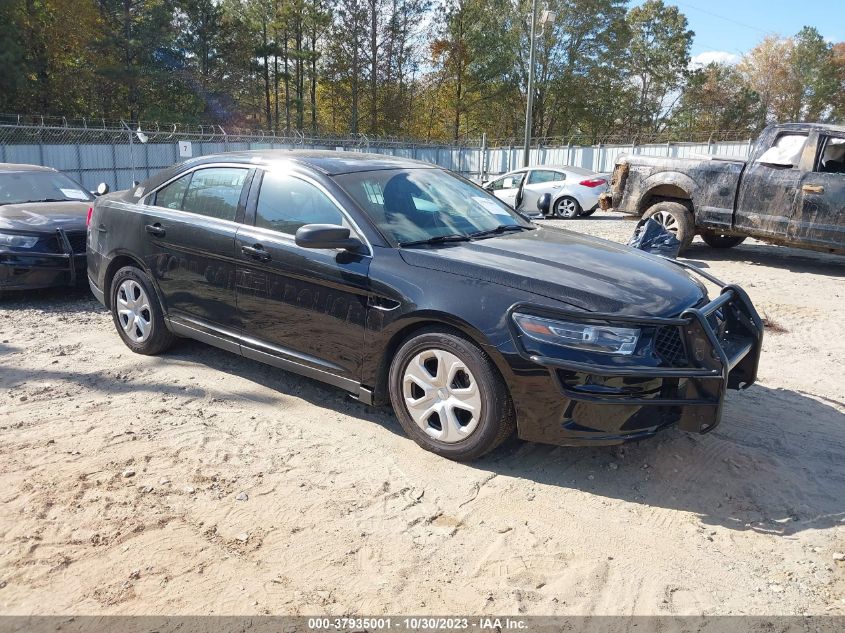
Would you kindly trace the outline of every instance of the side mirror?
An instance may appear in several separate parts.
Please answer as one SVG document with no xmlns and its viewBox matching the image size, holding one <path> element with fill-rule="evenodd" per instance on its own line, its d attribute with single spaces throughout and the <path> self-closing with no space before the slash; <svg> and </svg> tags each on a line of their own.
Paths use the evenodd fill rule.
<svg viewBox="0 0 845 633">
<path fill-rule="evenodd" d="M 107 194 L 110 190 L 109 186 L 104 182 L 101 182 L 97 187 L 95 192 L 97 196 L 101 196 Z"/>
<path fill-rule="evenodd" d="M 341 226 L 324 224 L 309 224 L 299 228 L 295 235 L 295 242 L 299 247 L 318 249 L 342 249 L 355 252 L 359 250 L 363 245 L 359 239 L 350 236 L 350 229 Z"/>
<path fill-rule="evenodd" d="M 537 208 L 544 216 L 549 214 L 549 212 L 551 205 L 551 197 L 552 197 L 550 193 L 544 193 L 538 198 L 537 203 Z"/>
</svg>

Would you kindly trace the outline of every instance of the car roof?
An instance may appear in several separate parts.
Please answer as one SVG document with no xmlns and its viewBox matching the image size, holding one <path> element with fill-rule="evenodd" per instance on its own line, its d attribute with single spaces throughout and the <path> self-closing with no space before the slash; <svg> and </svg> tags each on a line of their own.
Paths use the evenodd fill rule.
<svg viewBox="0 0 845 633">
<path fill-rule="evenodd" d="M 54 168 L 36 165 L 28 164 L 4 163 L 0 163 L 0 171 L 16 172 L 27 171 L 46 171 L 53 172 L 57 171 Z"/>
<path fill-rule="evenodd" d="M 303 165 L 329 175 L 388 169 L 419 168 L 436 168 L 436 166 L 419 161 L 388 155 L 351 151 L 271 149 L 213 154 L 189 161 L 193 165 L 209 162 L 242 162 L 251 164 L 266 165 L 282 162 L 288 162 Z"/>
<path fill-rule="evenodd" d="M 811 131 L 815 130 L 833 132 L 845 132 L 845 125 L 837 124 L 814 123 L 809 122 L 805 123 L 787 123 L 773 124 L 777 129 L 791 131 Z"/>
<path fill-rule="evenodd" d="M 241 163 L 247 166 L 268 166 L 282 163 L 301 165 L 329 176 L 358 172 L 394 169 L 425 168 L 436 168 L 438 166 L 423 162 L 394 156 L 350 151 L 269 149 L 261 150 L 219 153 L 193 158 L 158 172 L 144 182 L 144 191 L 150 191 L 187 169 L 208 164 L 222 163 L 233 164 Z"/>
</svg>

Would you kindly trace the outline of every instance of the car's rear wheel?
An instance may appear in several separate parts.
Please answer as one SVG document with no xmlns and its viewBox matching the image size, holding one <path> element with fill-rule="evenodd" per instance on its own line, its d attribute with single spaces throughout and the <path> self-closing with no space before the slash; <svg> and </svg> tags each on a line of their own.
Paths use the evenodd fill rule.
<svg viewBox="0 0 845 633">
<path fill-rule="evenodd" d="M 714 248 L 724 249 L 733 247 L 738 245 L 746 239 L 745 236 L 738 236 L 724 235 L 714 232 L 706 231 L 701 234 L 705 243 Z"/>
<path fill-rule="evenodd" d="M 569 196 L 565 196 L 554 202 L 553 213 L 554 217 L 568 219 L 576 218 L 582 211 L 581 206 L 575 198 Z"/>
<path fill-rule="evenodd" d="M 389 374 L 389 388 L 392 406 L 405 432 L 422 447 L 441 456 L 460 461 L 476 459 L 494 449 L 512 434 L 515 427 L 515 416 L 507 387 L 494 365 L 484 352 L 469 340 L 459 335 L 426 329 L 403 344 L 394 357 Z"/>
<path fill-rule="evenodd" d="M 118 270 L 111 283 L 111 310 L 116 329 L 126 345 L 134 352 L 146 355 L 156 355 L 168 349 L 173 343 L 176 337 L 168 330 L 164 322 L 163 311 L 148 275 L 138 268 L 127 266 Z"/>
<path fill-rule="evenodd" d="M 656 221 L 681 242 L 680 252 L 689 247 L 695 235 L 695 228 L 692 214 L 687 207 L 680 203 L 668 201 L 662 201 L 651 206 L 642 217 L 652 219 Z"/>
</svg>

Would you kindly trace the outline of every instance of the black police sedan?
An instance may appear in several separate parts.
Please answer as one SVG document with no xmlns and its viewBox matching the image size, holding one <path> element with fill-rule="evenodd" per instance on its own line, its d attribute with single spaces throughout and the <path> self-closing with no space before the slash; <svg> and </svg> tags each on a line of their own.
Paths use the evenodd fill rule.
<svg viewBox="0 0 845 633">
<path fill-rule="evenodd" d="M 707 432 L 719 423 L 726 388 L 745 388 L 755 382 L 763 325 L 744 291 L 724 284 L 718 297 L 710 301 L 695 269 L 616 244 L 562 230 L 536 226 L 476 185 L 435 166 L 390 157 L 338 152 L 263 151 L 206 156 L 172 167 L 131 190 L 98 198 L 88 229 L 88 276 L 93 293 L 111 310 L 118 333 L 129 348 L 141 354 L 160 354 L 182 335 L 337 386 L 366 403 L 391 403 L 406 433 L 424 448 L 453 459 L 474 459 L 496 447 L 515 430 L 524 439 L 565 445 L 610 444 L 647 437 L 671 423 L 693 432 Z"/>
<path fill-rule="evenodd" d="M 78 183 L 62 173 L 50 168 L 33 165 L 9 164 L 0 163 L 0 294 L 5 290 L 32 289 L 73 284 L 85 280 L 86 219 L 94 197 Z"/>
</svg>

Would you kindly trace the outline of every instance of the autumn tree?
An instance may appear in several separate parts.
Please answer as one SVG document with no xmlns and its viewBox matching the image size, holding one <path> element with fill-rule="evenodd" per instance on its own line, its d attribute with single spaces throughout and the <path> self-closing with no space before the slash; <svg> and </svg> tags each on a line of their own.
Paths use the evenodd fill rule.
<svg viewBox="0 0 845 633">
<path fill-rule="evenodd" d="M 760 95 L 744 83 L 738 70 L 730 65 L 713 62 L 703 67 L 694 69 L 690 74 L 681 96 L 678 108 L 672 115 L 670 125 L 677 139 L 692 138 L 722 130 L 729 130 L 752 135 L 760 131 L 763 110 Z"/>
<path fill-rule="evenodd" d="M 694 33 L 688 29 L 687 19 L 676 6 L 666 6 L 662 0 L 649 0 L 629 11 L 627 20 L 631 38 L 627 53 L 626 69 L 637 88 L 638 94 L 633 110 L 628 117 L 630 130 L 635 133 L 656 132 L 660 130 L 672 106 L 672 94 L 679 96 L 690 60 L 690 50 Z"/>
<path fill-rule="evenodd" d="M 512 86 L 516 50 L 508 26 L 509 5 L 503 0 L 448 0 L 440 6 L 438 16 L 439 34 L 430 46 L 431 59 L 437 70 L 440 89 L 445 90 L 447 107 L 451 112 L 450 137 L 458 141 L 464 133 L 470 131 L 481 132 L 474 125 L 473 117 L 487 108 L 487 101 L 505 95 Z"/>
</svg>

